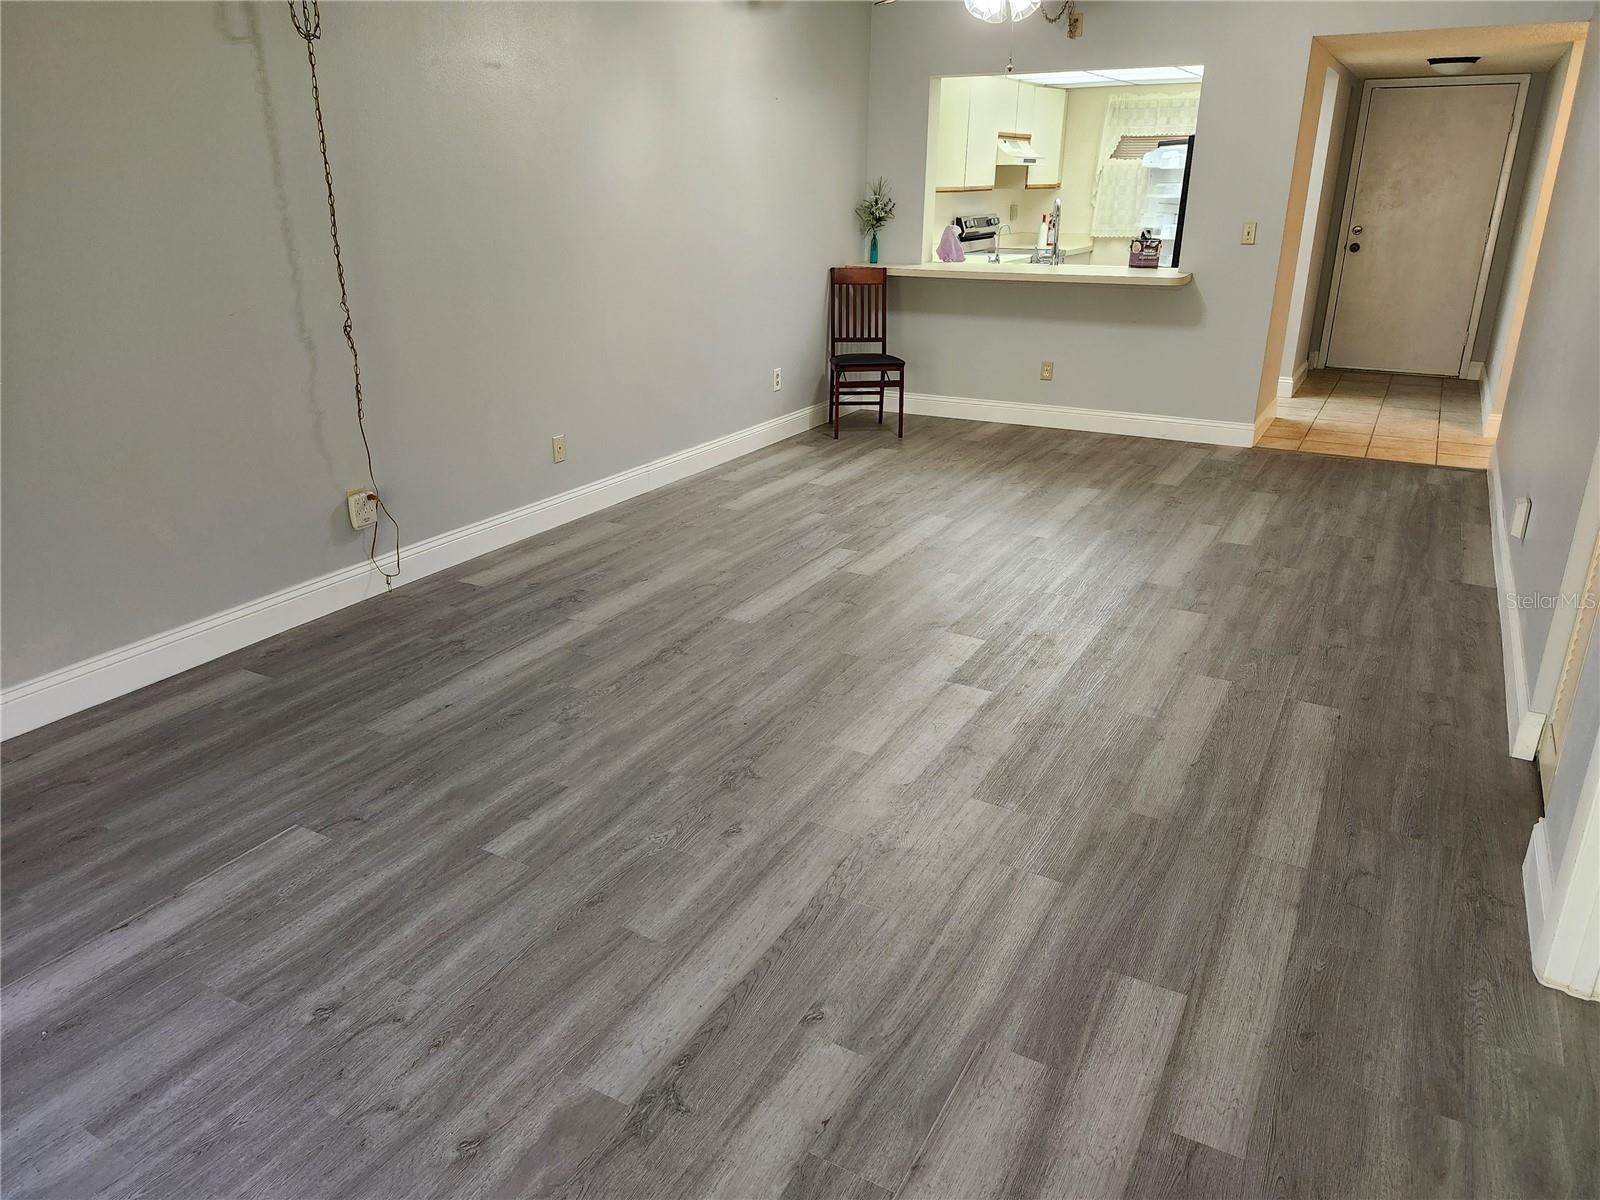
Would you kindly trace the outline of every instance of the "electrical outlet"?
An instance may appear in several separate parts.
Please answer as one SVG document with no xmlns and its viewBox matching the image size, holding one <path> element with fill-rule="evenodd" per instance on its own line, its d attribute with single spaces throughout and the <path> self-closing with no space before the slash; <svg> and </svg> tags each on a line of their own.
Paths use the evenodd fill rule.
<svg viewBox="0 0 1600 1200">
<path fill-rule="evenodd" d="M 1019 219 L 1020 205 L 1016 203 L 1009 204 L 1009 221 L 1015 221 Z"/>
<path fill-rule="evenodd" d="M 368 487 L 350 489 L 346 492 L 350 520 L 353 528 L 358 530 L 372 527 L 377 523 L 378 517 L 376 496 Z"/>
<path fill-rule="evenodd" d="M 775 367 L 772 372 L 772 390 L 775 392 L 780 391 L 782 387 L 782 381 L 781 368 Z"/>
<path fill-rule="evenodd" d="M 1054 373 L 1054 365 L 1053 361 L 1047 360 L 1042 360 L 1040 366 L 1039 379 L 1042 381 L 1053 381 Z"/>
<path fill-rule="evenodd" d="M 567 449 L 565 435 L 554 435 L 551 440 L 552 458 L 554 463 L 558 464 L 565 461 Z"/>
<path fill-rule="evenodd" d="M 1257 240 L 1257 222 L 1245 222 L 1242 227 L 1240 244 L 1245 245 L 1255 245 Z"/>
</svg>

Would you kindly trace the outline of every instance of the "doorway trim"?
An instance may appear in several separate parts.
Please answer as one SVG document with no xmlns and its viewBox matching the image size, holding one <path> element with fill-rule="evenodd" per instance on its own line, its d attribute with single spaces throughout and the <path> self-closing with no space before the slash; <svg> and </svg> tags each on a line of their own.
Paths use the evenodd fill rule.
<svg viewBox="0 0 1600 1200">
<path fill-rule="evenodd" d="M 1498 239 L 1511 174 L 1519 143 L 1530 74 L 1515 74 L 1384 79 L 1365 79 L 1341 213 L 1336 256 L 1328 287 L 1319 357 L 1325 364 L 1336 312 L 1336 303 L 1347 256 L 1348 237 L 1373 91 L 1386 87 L 1474 86 L 1513 83 L 1517 88 L 1514 109 L 1478 275 L 1469 322 L 1456 377 L 1467 378 L 1481 319 L 1484 297 Z"/>
</svg>

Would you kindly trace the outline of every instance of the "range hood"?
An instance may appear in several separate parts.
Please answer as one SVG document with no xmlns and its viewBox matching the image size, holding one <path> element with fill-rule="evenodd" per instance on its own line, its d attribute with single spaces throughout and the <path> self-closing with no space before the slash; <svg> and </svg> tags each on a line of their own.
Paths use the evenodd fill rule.
<svg viewBox="0 0 1600 1200">
<path fill-rule="evenodd" d="M 996 165 L 1033 165 L 1040 161 L 1040 154 L 1033 149 L 1030 135 L 1003 132 L 998 135 L 996 157 Z"/>
</svg>

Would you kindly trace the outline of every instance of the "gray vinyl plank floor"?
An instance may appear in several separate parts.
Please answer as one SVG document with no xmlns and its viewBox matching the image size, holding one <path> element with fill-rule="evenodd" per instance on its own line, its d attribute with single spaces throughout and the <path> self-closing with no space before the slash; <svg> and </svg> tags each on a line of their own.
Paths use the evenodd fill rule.
<svg viewBox="0 0 1600 1200">
<path fill-rule="evenodd" d="M 3 1158 L 5 1196 L 806 1198 L 1584 1196 L 1600 1184 L 1600 1009 L 1539 987 L 1530 974 L 1519 860 L 1540 805 L 1533 769 L 1507 757 L 1484 476 L 1470 471 L 914 418 L 903 443 L 856 413 L 838 443 L 818 430 L 427 579 L 3 745 Z"/>
</svg>

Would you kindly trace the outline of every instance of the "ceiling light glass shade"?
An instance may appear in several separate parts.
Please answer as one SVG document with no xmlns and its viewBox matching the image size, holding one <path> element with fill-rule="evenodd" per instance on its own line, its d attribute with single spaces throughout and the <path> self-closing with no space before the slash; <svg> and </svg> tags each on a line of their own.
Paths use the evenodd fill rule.
<svg viewBox="0 0 1600 1200">
<path fill-rule="evenodd" d="M 1001 23 L 1009 16 L 1012 21 L 1022 20 L 1040 8 L 1042 0 L 964 0 L 964 6 L 971 15 L 990 23 Z"/>
</svg>

